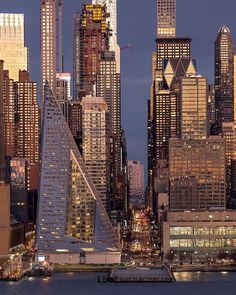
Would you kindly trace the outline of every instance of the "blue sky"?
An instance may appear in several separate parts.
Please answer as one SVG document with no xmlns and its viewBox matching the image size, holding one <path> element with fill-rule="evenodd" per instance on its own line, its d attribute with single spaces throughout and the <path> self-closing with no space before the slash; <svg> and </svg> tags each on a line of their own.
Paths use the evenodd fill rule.
<svg viewBox="0 0 236 295">
<path fill-rule="evenodd" d="M 129 159 L 141 160 L 146 165 L 146 102 L 149 96 L 149 91 L 151 80 L 151 52 L 155 50 L 156 18 L 156 0 L 118 0 L 118 8 L 119 42 L 122 47 L 129 43 L 133 43 L 133 48 L 122 52 L 122 119 L 123 125 L 126 131 L 128 147 L 128 153 Z M 236 0 L 177 0 L 177 33 L 179 37 L 186 36 L 193 38 L 192 49 L 192 56 L 197 59 L 198 69 L 200 74 L 208 76 L 210 82 L 213 82 L 214 60 L 214 43 L 219 26 L 226 24 L 230 27 L 233 37 L 236 37 Z M 39 48 L 39 8 L 40 0 L 0 0 L 0 12 L 25 13 L 26 37 L 26 43 L 30 49 L 30 61 L 31 79 L 39 81 L 40 71 Z M 73 15 L 74 11 L 81 8 L 81 4 L 90 1 L 72 0 L 64 0 L 64 21 L 63 25 L 64 35 L 64 43 L 65 71 L 72 71 L 72 41 Z"/>
</svg>

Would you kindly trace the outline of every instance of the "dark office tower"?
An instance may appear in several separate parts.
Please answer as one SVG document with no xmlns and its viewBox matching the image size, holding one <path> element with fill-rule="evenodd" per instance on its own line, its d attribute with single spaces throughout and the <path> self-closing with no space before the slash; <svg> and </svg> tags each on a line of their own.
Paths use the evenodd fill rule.
<svg viewBox="0 0 236 295">
<path fill-rule="evenodd" d="M 80 79 L 80 69 L 82 61 L 80 60 L 80 56 L 82 47 L 80 43 L 81 37 L 81 18 L 80 13 L 78 10 L 74 15 L 74 23 L 73 42 L 73 95 L 74 99 L 77 99 L 78 98 Z"/>
<path fill-rule="evenodd" d="M 157 3 L 158 18 L 157 21 L 157 36 L 160 37 L 175 37 L 176 35 L 176 0 L 158 0 Z"/>
<path fill-rule="evenodd" d="M 208 88 L 208 99 L 207 108 L 208 118 L 209 134 L 212 135 L 216 135 L 214 134 L 215 124 L 215 93 L 215 89 L 214 85 L 210 84 Z"/>
<path fill-rule="evenodd" d="M 40 26 L 41 40 L 40 44 L 41 56 L 41 102 L 43 107 L 43 92 L 45 81 L 47 80 L 49 84 L 52 88 L 55 94 L 56 92 L 56 34 L 56 0 L 41 0 L 41 5 Z"/>
<path fill-rule="evenodd" d="M 28 164 L 27 160 L 18 158 L 13 158 L 15 159 L 10 160 L 9 166 L 10 170 L 10 174 L 9 181 L 11 190 L 11 210 L 10 210 L 16 220 L 22 223 L 26 223 L 28 218 L 27 201 L 27 192 Z"/>
<path fill-rule="evenodd" d="M 77 100 L 78 101 L 74 100 L 76 101 L 71 101 L 68 106 L 68 124 L 71 132 L 77 144 L 77 140 L 79 137 L 79 130 L 81 129 L 82 121 L 82 109 L 81 102 Z"/>
<path fill-rule="evenodd" d="M 87 94 L 94 94 L 94 88 L 96 81 L 96 76 L 99 70 L 99 66 L 101 58 L 101 52 L 109 49 L 109 26 L 107 23 L 107 15 L 105 6 L 97 5 L 85 4 L 82 8 L 82 13 L 76 13 L 74 17 L 74 97 L 77 98 L 80 90 L 86 90 Z"/>
<path fill-rule="evenodd" d="M 235 182 L 233 179 L 234 176 L 235 178 L 235 174 L 232 174 L 232 169 L 234 169 L 235 161 L 235 138 L 236 140 L 234 122 L 223 122 L 222 125 L 222 134 L 225 141 L 225 145 L 226 165 L 226 203 L 228 208 L 230 208 L 231 204 L 231 198 L 233 195 L 233 190 L 234 192 L 233 186 Z"/>
<path fill-rule="evenodd" d="M 0 61 L 0 181 L 1 181 L 5 182 L 6 178 L 5 171 L 5 136 L 4 127 L 3 104 L 4 106 L 3 99 L 3 80 L 4 76 L 3 71 L 3 61 Z"/>
<path fill-rule="evenodd" d="M 219 29 L 217 38 L 215 42 L 215 91 L 216 113 L 216 121 L 219 133 L 223 132 L 222 131 L 222 122 L 234 122 L 234 49 L 233 42 L 230 30 L 228 27 L 224 26 Z"/>
<path fill-rule="evenodd" d="M 107 104 L 109 113 L 110 147 L 110 173 L 111 177 L 110 181 L 111 185 L 111 197 L 114 203 L 117 195 L 117 190 L 118 178 L 121 173 L 121 108 L 121 92 L 120 75 L 117 71 L 115 56 L 115 52 L 108 51 L 104 51 L 101 56 L 101 60 L 99 70 L 97 77 L 96 86 L 96 95 L 99 97 L 103 97 Z"/>
<path fill-rule="evenodd" d="M 116 197 L 115 202 L 113 205 L 113 213 L 112 211 L 113 216 L 111 216 L 112 221 L 121 222 L 126 214 L 127 214 L 129 201 L 129 196 L 128 192 L 129 188 L 128 183 L 128 172 L 127 168 L 128 164 L 127 155 L 127 147 L 125 131 L 122 128 L 121 133 L 121 172 L 118 177 L 117 189 L 117 193 Z"/>
</svg>

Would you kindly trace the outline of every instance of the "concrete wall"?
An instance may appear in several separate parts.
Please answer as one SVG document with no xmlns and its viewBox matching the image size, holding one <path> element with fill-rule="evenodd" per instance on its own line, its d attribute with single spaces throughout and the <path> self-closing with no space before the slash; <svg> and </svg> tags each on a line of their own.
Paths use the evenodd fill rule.
<svg viewBox="0 0 236 295">
<path fill-rule="evenodd" d="M 68 254 L 64 253 L 62 254 L 49 254 L 45 255 L 49 258 L 47 259 L 50 263 L 57 264 L 80 264 L 81 262 L 80 257 L 80 253 L 74 254 Z"/>
<path fill-rule="evenodd" d="M 120 264 L 121 262 L 121 254 L 118 252 L 87 252 L 86 255 L 85 263 L 88 264 Z"/>
<path fill-rule="evenodd" d="M 103 265 L 104 264 L 120 264 L 121 262 L 121 254 L 118 252 L 88 252 L 85 254 L 85 258 L 81 257 L 80 258 L 80 253 L 73 254 L 71 253 L 45 254 L 45 256 L 50 263 L 57 264 L 83 264 L 81 263 L 88 264 L 95 264 L 93 265 L 99 264 Z"/>
</svg>

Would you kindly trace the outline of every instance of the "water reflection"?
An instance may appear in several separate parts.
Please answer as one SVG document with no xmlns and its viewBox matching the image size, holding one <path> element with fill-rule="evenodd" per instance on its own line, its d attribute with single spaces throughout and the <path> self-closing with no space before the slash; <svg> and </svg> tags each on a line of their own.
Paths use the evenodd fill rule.
<svg viewBox="0 0 236 295">
<path fill-rule="evenodd" d="M 230 273 L 226 272 L 221 272 L 217 273 L 211 272 L 203 272 L 197 271 L 199 272 L 175 272 L 174 275 L 176 279 L 177 282 L 184 282 L 199 281 L 203 281 L 203 282 L 219 280 L 224 279 L 228 276 L 230 277 Z"/>
</svg>

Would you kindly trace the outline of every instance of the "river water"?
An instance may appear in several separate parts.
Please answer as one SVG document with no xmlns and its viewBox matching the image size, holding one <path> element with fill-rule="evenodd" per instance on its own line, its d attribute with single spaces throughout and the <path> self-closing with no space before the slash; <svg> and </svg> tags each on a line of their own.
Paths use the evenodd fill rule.
<svg viewBox="0 0 236 295">
<path fill-rule="evenodd" d="M 150 295 L 154 294 L 159 295 L 229 295 L 236 295 L 236 273 L 186 273 L 188 272 L 176 274 L 177 283 L 152 283 L 115 284 L 109 283 L 97 283 L 97 273 L 88 274 L 84 273 L 70 274 L 54 274 L 50 279 L 30 278 L 26 278 L 21 281 L 16 283 L 10 282 L 0 282 L 0 295 L 127 295 Z"/>
</svg>

